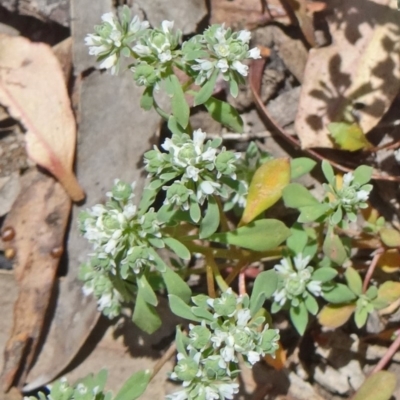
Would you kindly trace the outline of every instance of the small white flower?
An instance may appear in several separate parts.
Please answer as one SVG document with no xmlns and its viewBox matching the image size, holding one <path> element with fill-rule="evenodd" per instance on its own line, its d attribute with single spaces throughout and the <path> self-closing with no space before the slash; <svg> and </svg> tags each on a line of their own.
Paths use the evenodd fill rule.
<svg viewBox="0 0 400 400">
<path fill-rule="evenodd" d="M 104 310 L 106 308 L 111 306 L 112 302 L 111 294 L 103 294 L 98 300 L 97 304 L 100 311 Z"/>
<path fill-rule="evenodd" d="M 307 284 L 307 288 L 310 292 L 316 296 L 321 296 L 322 292 L 321 284 L 323 284 L 319 281 L 315 281 L 313 280 Z"/>
<path fill-rule="evenodd" d="M 117 28 L 115 21 L 115 17 L 113 13 L 111 12 L 103 14 L 101 18 L 102 20 L 103 21 L 110 24 L 114 29 L 118 29 Z"/>
<path fill-rule="evenodd" d="M 311 259 L 310 255 L 303 258 L 303 257 L 301 253 L 299 253 L 293 258 L 295 266 L 295 268 L 299 271 L 304 270 L 308 265 Z"/>
<path fill-rule="evenodd" d="M 218 385 L 218 390 L 221 396 L 226 399 L 230 400 L 234 398 L 234 394 L 237 394 L 239 390 L 239 386 L 238 383 L 233 382 L 231 383 L 222 383 Z"/>
<path fill-rule="evenodd" d="M 137 17 L 139 16 L 134 16 L 129 26 L 129 32 L 132 34 L 142 31 L 148 28 L 149 28 L 150 25 L 148 21 L 143 21 L 143 22 Z"/>
<path fill-rule="evenodd" d="M 186 170 L 186 176 L 190 179 L 196 182 L 198 181 L 199 174 L 201 170 L 193 166 L 188 166 Z"/>
<path fill-rule="evenodd" d="M 249 43 L 249 42 L 251 38 L 251 32 L 246 30 L 241 30 L 243 31 L 240 31 L 238 36 L 238 40 L 243 41 L 241 42 L 245 44 Z"/>
<path fill-rule="evenodd" d="M 248 322 L 251 318 L 251 314 L 249 309 L 239 309 L 237 313 L 237 325 L 240 326 L 246 326 Z"/>
<path fill-rule="evenodd" d="M 201 149 L 204 143 L 204 141 L 206 138 L 206 133 L 201 130 L 202 129 L 198 129 L 193 132 L 193 143 L 196 149 Z"/>
<path fill-rule="evenodd" d="M 243 76 L 247 76 L 248 74 L 248 66 L 244 64 L 239 61 L 234 61 L 232 65 L 232 69 L 236 70 L 237 72 Z"/>
<path fill-rule="evenodd" d="M 246 353 L 248 361 L 252 366 L 260 360 L 260 354 L 258 352 L 252 351 L 250 351 Z"/>
<path fill-rule="evenodd" d="M 359 190 L 357 193 L 357 200 L 361 202 L 364 202 L 368 200 L 369 196 L 369 192 L 368 192 L 364 190 Z"/>
<path fill-rule="evenodd" d="M 353 181 L 354 178 L 353 173 L 350 172 L 343 175 L 343 185 L 348 187 L 349 186 L 350 186 L 352 181 Z"/>
<path fill-rule="evenodd" d="M 260 49 L 257 47 L 250 49 L 248 53 L 248 57 L 253 59 L 257 59 L 261 58 Z"/>
<path fill-rule="evenodd" d="M 169 21 L 165 20 L 161 22 L 162 28 L 162 29 L 164 33 L 168 33 L 172 30 L 174 25 L 174 21 Z"/>
<path fill-rule="evenodd" d="M 164 63 L 171 60 L 172 59 L 172 55 L 170 50 L 168 50 L 163 52 L 162 52 L 158 54 L 158 59 L 159 57 L 160 62 Z"/>
<path fill-rule="evenodd" d="M 124 217 L 128 220 L 132 219 L 136 214 L 136 206 L 132 204 L 129 204 L 125 206 L 123 212 Z"/>
<path fill-rule="evenodd" d="M 144 57 L 147 56 L 151 55 L 151 49 L 147 46 L 140 44 L 138 44 L 134 46 L 132 50 L 140 56 Z"/>
<path fill-rule="evenodd" d="M 183 391 L 180 391 L 170 394 L 166 396 L 166 400 L 187 400 L 188 398 L 188 394 L 186 390 L 181 390 Z M 170 378 L 175 379 L 171 377 L 175 373 L 172 373 Z"/>
<path fill-rule="evenodd" d="M 220 188 L 221 185 L 219 183 L 208 181 L 204 181 L 199 185 L 200 189 L 204 194 L 209 195 L 213 194 L 216 190 L 216 189 Z"/>
<path fill-rule="evenodd" d="M 226 59 L 221 59 L 217 62 L 216 67 L 220 69 L 222 73 L 226 73 L 228 71 L 229 67 L 228 63 Z"/>
<path fill-rule="evenodd" d="M 100 69 L 110 69 L 116 66 L 118 59 L 117 54 L 115 53 L 107 57 L 102 61 L 100 65 L 99 64 Z M 114 72 L 112 71 L 111 71 L 112 73 Z"/>
</svg>

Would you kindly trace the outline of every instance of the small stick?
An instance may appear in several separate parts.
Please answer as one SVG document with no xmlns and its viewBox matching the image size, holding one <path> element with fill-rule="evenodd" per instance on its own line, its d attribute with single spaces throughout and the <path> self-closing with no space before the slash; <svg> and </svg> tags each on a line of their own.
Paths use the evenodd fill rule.
<svg viewBox="0 0 400 400">
<path fill-rule="evenodd" d="M 158 361 L 154 367 L 152 371 L 152 374 L 150 378 L 150 381 L 154 378 L 161 369 L 166 362 L 173 356 L 176 351 L 176 344 L 174 341 L 171 345 L 163 355 Z"/>
<path fill-rule="evenodd" d="M 398 329 L 395 333 L 397 334 L 397 338 L 395 340 L 390 346 L 385 354 L 381 359 L 377 365 L 375 367 L 370 374 L 371 375 L 382 370 L 386 366 L 393 356 L 398 350 L 400 346 L 400 329 Z"/>
<path fill-rule="evenodd" d="M 385 249 L 381 248 L 376 251 L 374 256 L 369 266 L 363 282 L 363 293 L 365 293 L 368 287 L 368 285 L 376 267 L 379 260 Z"/>
</svg>

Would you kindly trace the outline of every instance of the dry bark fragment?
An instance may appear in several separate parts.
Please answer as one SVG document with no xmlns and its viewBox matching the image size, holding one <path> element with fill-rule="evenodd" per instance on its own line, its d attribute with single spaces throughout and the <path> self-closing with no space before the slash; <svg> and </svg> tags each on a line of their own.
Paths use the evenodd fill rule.
<svg viewBox="0 0 400 400">
<path fill-rule="evenodd" d="M 22 186 L 21 193 L 7 217 L 3 226 L 13 228 L 15 235 L 12 240 L 5 242 L 6 247 L 15 250 L 15 275 L 19 288 L 19 295 L 14 307 L 14 319 L 12 331 L 5 348 L 2 378 L 3 390 L 7 391 L 13 384 L 20 386 L 24 385 L 25 377 L 33 363 L 42 332 L 46 313 L 48 310 L 54 286 L 60 253 L 54 254 L 54 250 L 63 246 L 64 235 L 71 206 L 71 201 L 62 186 L 51 177 L 35 170 L 26 174 L 22 179 Z"/>
</svg>

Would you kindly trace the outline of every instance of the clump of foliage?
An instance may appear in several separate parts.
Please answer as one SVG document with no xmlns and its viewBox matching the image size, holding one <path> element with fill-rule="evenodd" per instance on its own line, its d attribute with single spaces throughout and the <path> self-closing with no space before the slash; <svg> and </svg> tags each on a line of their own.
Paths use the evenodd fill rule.
<svg viewBox="0 0 400 400">
<path fill-rule="evenodd" d="M 120 315 L 122 306 L 131 305 L 133 321 L 145 332 L 152 333 L 160 327 L 162 321 L 157 313 L 157 291 L 167 291 L 172 312 L 190 322 L 186 330 L 178 326 L 176 334 L 177 363 L 169 378 L 182 383 L 182 389 L 166 397 L 170 400 L 199 399 L 232 399 L 237 392 L 241 360 L 251 367 L 266 355 L 274 355 L 279 346 L 279 331 L 273 328 L 272 314 L 286 309 L 294 326 L 300 335 L 304 334 L 311 315 L 317 315 L 322 324 L 335 328 L 338 314 L 342 324 L 353 314 L 356 326 L 362 328 L 372 312 L 388 306 L 399 291 L 399 282 L 386 281 L 381 285 L 368 274 L 362 279 L 363 272 L 352 263 L 352 248 L 357 247 L 357 239 L 376 238 L 381 244 L 382 254 L 399 245 L 400 234 L 387 226 L 383 218 L 367 212 L 372 168 L 364 165 L 342 176 L 336 175 L 328 162 L 321 163 L 325 180 L 323 197 L 318 199 L 296 179 L 314 169 L 316 163 L 308 158 L 276 159 L 259 150 L 255 143 L 250 144 L 244 155 L 221 147 L 222 139 L 207 140 L 207 134 L 201 130 L 192 131 L 189 120 L 190 108 L 185 96 L 193 97 L 193 105 L 203 104 L 213 118 L 238 132 L 242 132 L 242 121 L 236 110 L 229 104 L 213 97 L 213 89 L 220 75 L 229 85 L 231 94 L 235 97 L 249 70 L 245 60 L 260 58 L 258 48 L 249 49 L 250 31 L 235 32 L 216 24 L 182 44 L 180 31 L 173 29 L 173 22 L 164 21 L 159 28 L 150 28 L 148 23 L 132 16 L 125 6 L 117 17 L 109 12 L 102 17 L 103 22 L 86 39 L 90 54 L 96 55 L 101 67 L 117 74 L 123 57 L 130 61 L 128 68 L 137 84 L 144 87 L 141 105 L 146 110 L 153 108 L 167 121 L 172 136 L 143 155 L 149 181 L 138 203 L 134 201 L 134 185 L 117 180 L 108 194 L 108 203 L 94 206 L 80 215 L 81 234 L 94 246 L 89 261 L 82 266 L 80 276 L 85 294 L 96 296 L 99 310 L 110 318 Z M 129 379 L 115 397 L 103 393 L 106 375 L 102 373 L 71 386 L 62 380 L 53 385 L 48 398 L 54 400 L 134 400 L 143 393 L 152 377 L 151 371 L 142 371 Z M 256 277 L 250 297 L 242 290 L 237 295 L 230 285 L 244 268 L 254 261 L 276 260 L 274 266 L 261 271 Z M 204 257 L 208 293 L 193 295 L 184 278 L 194 272 L 185 264 L 195 254 Z M 280 220 L 264 217 L 264 212 L 281 199 L 286 207 L 298 210 L 297 222 L 289 228 Z M 156 92 L 165 90 L 171 100 L 171 114 L 160 108 L 155 98 Z M 176 268 L 159 256 L 158 249 L 168 248 L 182 263 Z M 354 238 L 354 226 L 363 211 L 365 218 L 364 226 Z M 238 219 L 236 227 L 226 217 L 227 210 L 233 210 Z M 227 277 L 217 259 L 234 268 Z M 164 200 L 160 208 L 154 209 L 155 198 L 161 193 Z M 176 70 L 182 71 L 186 77 L 185 83 L 177 79 Z"/>
</svg>

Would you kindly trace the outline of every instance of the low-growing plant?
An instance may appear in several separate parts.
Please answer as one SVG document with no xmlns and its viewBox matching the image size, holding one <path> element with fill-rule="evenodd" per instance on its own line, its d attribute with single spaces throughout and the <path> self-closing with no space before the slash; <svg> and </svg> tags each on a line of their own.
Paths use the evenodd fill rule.
<svg viewBox="0 0 400 400">
<path fill-rule="evenodd" d="M 203 105 L 213 118 L 233 130 L 241 132 L 243 125 L 240 114 L 229 104 L 212 96 L 219 77 L 228 83 L 231 96 L 237 96 L 239 87 L 248 73 L 247 60 L 261 57 L 258 49 L 249 47 L 250 31 L 235 32 L 221 25 L 216 25 L 182 43 L 180 30 L 173 30 L 173 22 L 163 21 L 160 28 L 150 28 L 149 23 L 131 15 L 128 7 L 122 7 L 118 17 L 109 12 L 102 17 L 103 22 L 86 39 L 90 54 L 95 55 L 102 67 L 116 74 L 124 60 L 137 85 L 144 87 L 140 105 L 146 110 L 154 108 L 167 123 L 172 135 L 143 155 L 148 181 L 139 201 L 134 200 L 135 185 L 117 180 L 108 195 L 108 202 L 80 213 L 81 234 L 94 246 L 90 259 L 81 267 L 80 276 L 85 294 L 95 296 L 100 311 L 110 318 L 120 315 L 122 307 L 131 306 L 133 323 L 150 334 L 162 326 L 157 310 L 158 292 L 167 291 L 171 311 L 190 323 L 176 329 L 177 362 L 169 378 L 182 384 L 182 389 L 166 397 L 171 400 L 198 399 L 232 399 L 239 389 L 237 380 L 242 362 L 251 367 L 268 355 L 273 356 L 279 347 L 279 331 L 273 328 L 272 314 L 285 311 L 301 336 L 306 330 L 311 316 L 317 315 L 321 324 L 334 328 L 346 322 L 354 312 L 355 325 L 362 329 L 372 311 L 387 307 L 400 292 L 399 282 L 387 281 L 382 284 L 370 278 L 379 258 L 400 245 L 400 235 L 368 206 L 372 168 L 364 165 L 342 176 L 336 175 L 327 160 L 321 163 L 326 182 L 323 186 L 324 197 L 318 199 L 297 179 L 313 169 L 317 163 L 308 158 L 274 158 L 251 143 L 243 155 L 221 147 L 222 139 L 207 140 L 207 134 L 199 129 L 193 131 L 190 124 L 190 105 Z M 134 400 L 143 393 L 154 374 L 150 371 L 141 371 L 130 378 L 116 396 L 103 393 L 106 376 L 104 372 L 70 386 L 63 380 L 50 387 L 49 399 Z M 354 250 L 369 241 L 379 242 L 379 249 L 366 274 L 363 267 L 353 263 Z M 286 207 L 297 210 L 297 222 L 290 227 L 278 219 L 266 218 L 263 213 L 281 199 Z M 236 294 L 231 286 L 248 265 L 259 261 L 263 265 L 253 283 L 250 297 L 242 284 Z M 185 279 L 192 274 L 204 274 L 208 292 L 193 294 Z M 170 99 L 170 112 L 161 108 L 156 99 L 158 91 L 165 91 Z M 193 269 L 188 262 L 195 255 L 201 255 L 206 267 Z M 160 256 L 158 250 L 168 248 L 175 257 L 175 264 Z M 357 227 L 364 215 L 363 229 Z M 156 208 L 156 199 L 162 199 L 162 204 Z"/>
</svg>

